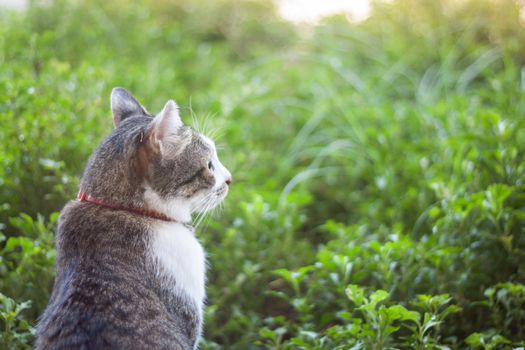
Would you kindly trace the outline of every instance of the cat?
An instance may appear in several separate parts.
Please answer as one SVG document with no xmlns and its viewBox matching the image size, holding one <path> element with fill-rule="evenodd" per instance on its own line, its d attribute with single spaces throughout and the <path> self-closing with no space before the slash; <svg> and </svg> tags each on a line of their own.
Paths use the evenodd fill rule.
<svg viewBox="0 0 525 350">
<path fill-rule="evenodd" d="M 205 252 L 196 237 L 191 224 L 192 213 L 204 213 L 220 204 L 227 195 L 232 179 L 231 175 L 218 159 L 213 141 L 182 123 L 176 103 L 170 99 L 158 115 L 152 117 L 129 92 L 122 88 L 114 88 L 110 98 L 115 130 L 97 148 L 89 160 L 81 180 L 78 199 L 67 204 L 61 212 L 56 233 L 57 272 L 51 298 L 37 326 L 36 349 L 196 349 L 201 334 L 205 293 Z"/>
</svg>

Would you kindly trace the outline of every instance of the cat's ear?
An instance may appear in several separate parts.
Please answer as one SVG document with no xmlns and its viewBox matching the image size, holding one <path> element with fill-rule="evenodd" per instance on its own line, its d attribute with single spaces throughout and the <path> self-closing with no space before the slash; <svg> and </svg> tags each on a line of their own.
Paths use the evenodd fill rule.
<svg viewBox="0 0 525 350">
<path fill-rule="evenodd" d="M 161 143 L 165 140 L 168 135 L 176 133 L 178 129 L 184 125 L 180 117 L 179 112 L 179 108 L 173 100 L 169 100 L 165 105 L 162 111 L 154 118 L 153 123 L 153 134 L 156 142 Z"/>
<path fill-rule="evenodd" d="M 133 115 L 149 115 L 145 109 L 126 89 L 118 87 L 114 87 L 112 91 L 110 100 L 114 123 L 116 127 L 125 119 Z"/>
</svg>

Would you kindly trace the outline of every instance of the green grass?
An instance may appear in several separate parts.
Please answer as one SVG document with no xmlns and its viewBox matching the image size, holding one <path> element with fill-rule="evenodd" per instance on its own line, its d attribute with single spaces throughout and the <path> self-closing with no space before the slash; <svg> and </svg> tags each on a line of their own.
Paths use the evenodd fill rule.
<svg viewBox="0 0 525 350">
<path fill-rule="evenodd" d="M 505 0 L 463 1 L 398 0 L 390 4 L 376 1 L 371 18 L 355 25 L 336 15 L 311 28 L 294 27 L 278 18 L 273 5 L 265 1 L 76 1 L 56 0 L 41 6 L 37 0 L 25 13 L 0 13 L 0 242 L 0 346 L 5 349 L 31 348 L 33 328 L 48 299 L 54 272 L 53 230 L 58 212 L 67 200 L 74 198 L 84 164 L 97 143 L 112 130 L 108 96 L 113 86 L 127 86 L 153 113 L 172 97 L 182 106 L 183 120 L 218 130 L 221 159 L 236 179 L 221 214 L 206 220 L 198 232 L 209 254 L 208 303 L 202 349 L 446 349 L 509 349 L 525 345 L 525 117 L 525 30 L 517 1 Z"/>
</svg>

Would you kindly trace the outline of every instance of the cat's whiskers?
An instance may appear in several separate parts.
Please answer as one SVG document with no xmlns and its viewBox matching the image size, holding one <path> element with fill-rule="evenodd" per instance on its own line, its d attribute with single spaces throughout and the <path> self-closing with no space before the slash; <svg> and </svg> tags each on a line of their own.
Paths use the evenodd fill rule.
<svg viewBox="0 0 525 350">
<path fill-rule="evenodd" d="M 194 223 L 194 227 L 196 227 L 198 226 L 198 222 L 200 218 L 204 213 L 203 209 L 207 200 L 206 197 L 208 196 L 203 196 L 205 197 L 201 198 L 196 206 L 197 215 L 196 216 L 193 221 Z"/>
<path fill-rule="evenodd" d="M 209 221 L 210 217 L 216 216 L 217 213 L 223 210 L 224 206 L 223 205 L 224 201 L 223 203 L 222 199 L 218 205 L 215 205 L 212 201 L 212 209 L 205 214 L 210 214 L 202 217 L 201 221 L 203 221 L 198 224 L 200 225 L 202 224 L 203 226 L 207 225 L 208 221 Z M 220 196 L 219 198 L 218 196 L 216 200 L 219 200 Z"/>
<path fill-rule="evenodd" d="M 194 227 L 198 227 L 207 213 L 210 208 L 211 208 L 213 204 L 212 197 L 214 193 L 215 192 L 208 192 L 204 197 L 200 199 L 197 205 L 197 207 L 198 213 L 194 221 Z"/>
<path fill-rule="evenodd" d="M 200 207 L 199 211 L 206 213 L 207 210 L 206 210 L 212 198 L 213 194 L 213 192 L 209 192 L 204 196 L 200 205 Z"/>
<path fill-rule="evenodd" d="M 204 209 L 198 216 L 196 220 L 195 227 L 201 226 L 200 225 L 206 216 L 208 210 L 211 205 L 211 204 L 209 201 L 208 203 Z"/>
<path fill-rule="evenodd" d="M 204 215 L 202 215 L 201 220 L 199 223 L 199 225 L 207 218 L 210 216 L 208 215 L 210 212 L 216 205 L 213 195 L 209 198 L 207 206 L 204 211 Z"/>
</svg>

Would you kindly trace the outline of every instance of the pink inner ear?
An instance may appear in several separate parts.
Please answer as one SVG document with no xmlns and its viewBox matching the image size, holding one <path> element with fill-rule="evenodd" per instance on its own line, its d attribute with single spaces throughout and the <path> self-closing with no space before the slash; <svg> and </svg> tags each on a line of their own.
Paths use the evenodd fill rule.
<svg viewBox="0 0 525 350">
<path fill-rule="evenodd" d="M 155 134 L 158 141 L 163 141 L 166 136 L 171 133 L 175 133 L 177 129 L 183 125 L 179 115 L 178 108 L 177 104 L 173 100 L 169 100 L 166 104 L 163 109 L 155 119 Z"/>
</svg>

